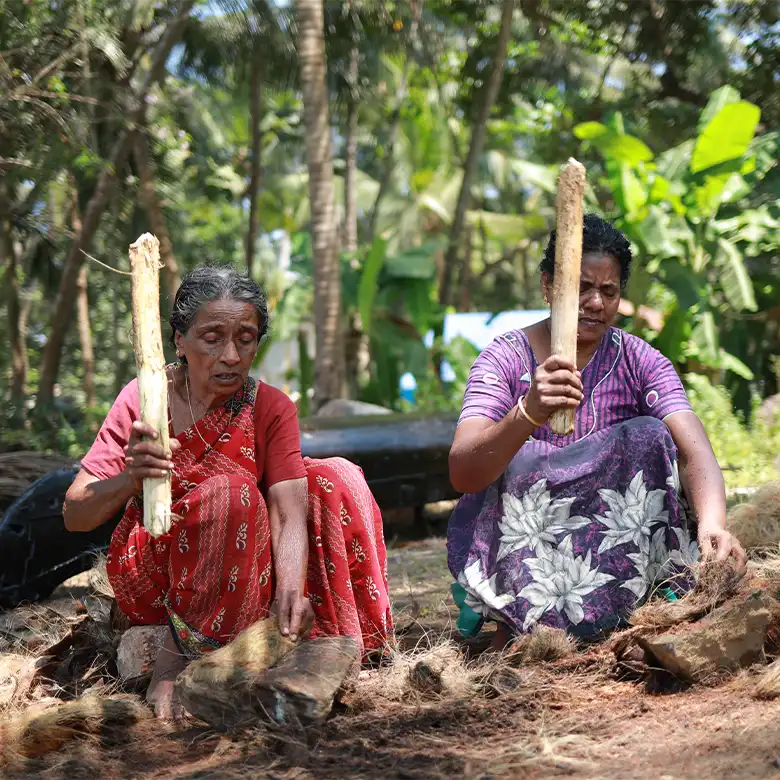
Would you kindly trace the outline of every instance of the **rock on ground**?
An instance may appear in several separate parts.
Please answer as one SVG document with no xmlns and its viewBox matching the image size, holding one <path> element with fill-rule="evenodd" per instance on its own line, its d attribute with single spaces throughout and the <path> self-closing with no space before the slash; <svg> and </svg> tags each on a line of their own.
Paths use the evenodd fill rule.
<svg viewBox="0 0 780 780">
<path fill-rule="evenodd" d="M 764 660 L 764 645 L 771 620 L 779 605 L 771 596 L 764 592 L 756 590 L 749 593 L 738 601 L 732 601 L 715 610 L 711 615 L 696 623 L 686 624 L 675 631 L 654 636 L 637 638 L 638 643 L 665 669 L 680 678 L 694 682 L 705 682 L 714 680 L 725 672 L 732 672 Z"/>
<path fill-rule="evenodd" d="M 187 711 L 222 732 L 264 724 L 290 725 L 310 723 L 324 719 L 330 711 L 336 694 L 359 656 L 357 644 L 353 639 L 345 637 L 326 637 L 295 644 L 278 634 L 278 625 L 275 620 L 266 620 L 253 626 L 228 645 L 192 663 L 179 677 L 176 684 L 176 692 Z"/>
<path fill-rule="evenodd" d="M 378 405 L 346 399 L 332 399 L 322 406 L 315 416 L 323 418 L 332 418 L 373 415 L 385 415 L 392 414 L 392 410 L 386 408 Z"/>
<path fill-rule="evenodd" d="M 117 668 L 120 679 L 124 681 L 137 681 L 151 675 L 153 667 L 166 636 L 168 626 L 132 626 L 122 634 L 117 651 Z"/>
</svg>

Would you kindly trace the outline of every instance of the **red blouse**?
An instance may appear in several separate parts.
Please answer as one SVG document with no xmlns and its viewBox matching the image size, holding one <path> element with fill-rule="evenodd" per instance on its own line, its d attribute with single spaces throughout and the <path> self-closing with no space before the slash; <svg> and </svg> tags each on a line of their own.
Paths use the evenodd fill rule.
<svg viewBox="0 0 780 780">
<path fill-rule="evenodd" d="M 306 471 L 301 455 L 299 426 L 296 407 L 286 394 L 270 385 L 258 381 L 256 390 L 255 413 L 255 456 L 259 483 L 264 491 L 279 482 L 306 477 Z M 81 466 L 90 474 L 100 479 L 108 479 L 124 471 L 124 449 L 128 444 L 132 423 L 141 418 L 137 380 L 133 379 L 119 394 L 88 453 L 81 461 Z"/>
</svg>

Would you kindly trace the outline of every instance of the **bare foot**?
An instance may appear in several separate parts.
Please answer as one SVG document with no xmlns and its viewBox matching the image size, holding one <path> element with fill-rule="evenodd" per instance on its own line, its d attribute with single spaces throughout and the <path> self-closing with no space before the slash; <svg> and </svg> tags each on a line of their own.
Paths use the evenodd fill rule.
<svg viewBox="0 0 780 780">
<path fill-rule="evenodd" d="M 490 644 L 490 650 L 500 652 L 504 650 L 514 638 L 514 635 L 510 628 L 503 623 L 498 622 L 496 632 Z"/>
<path fill-rule="evenodd" d="M 169 631 L 155 663 L 152 678 L 146 696 L 147 701 L 154 709 L 156 717 L 165 721 L 181 721 L 187 716 L 183 707 L 175 695 L 174 688 L 175 681 L 178 676 L 186 667 L 188 662 L 179 652 Z"/>
</svg>

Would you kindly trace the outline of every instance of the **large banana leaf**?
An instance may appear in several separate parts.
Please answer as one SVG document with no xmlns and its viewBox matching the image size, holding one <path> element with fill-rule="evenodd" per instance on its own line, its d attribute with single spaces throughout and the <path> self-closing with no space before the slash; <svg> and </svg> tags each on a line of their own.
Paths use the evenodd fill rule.
<svg viewBox="0 0 780 780">
<path fill-rule="evenodd" d="M 707 104 L 700 117 L 697 130 L 701 133 L 720 112 L 727 105 L 739 102 L 741 97 L 739 91 L 729 85 L 726 85 L 713 92 Z"/>
<path fill-rule="evenodd" d="M 633 167 L 653 159 L 653 154 L 649 147 L 638 138 L 619 132 L 598 122 L 588 122 L 577 125 L 574 129 L 575 136 L 583 140 L 588 140 L 602 152 L 606 157 Z"/>
<path fill-rule="evenodd" d="M 638 213 L 647 202 L 649 197 L 648 192 L 638 177 L 629 165 L 621 162 L 619 172 L 619 184 L 615 191 L 622 210 L 629 221 L 635 221 Z"/>
<path fill-rule="evenodd" d="M 697 314 L 696 323 L 691 334 L 691 342 L 696 351 L 696 355 L 702 363 L 715 367 L 719 367 L 719 343 L 718 332 L 712 310 L 707 309 Z"/>
<path fill-rule="evenodd" d="M 547 223 L 543 216 L 538 214 L 513 215 L 479 210 L 467 212 L 467 219 L 470 224 L 484 228 L 489 238 L 502 243 L 509 244 L 517 243 L 531 236 L 546 231 Z"/>
<path fill-rule="evenodd" d="M 753 104 L 745 101 L 724 105 L 704 129 L 696 140 L 691 161 L 691 172 L 696 173 L 701 172 L 721 163 L 740 158 L 746 153 L 753 138 L 760 118 L 760 109 Z"/>
<path fill-rule="evenodd" d="M 511 159 L 509 161 L 512 172 L 519 178 L 521 185 L 529 185 L 548 193 L 555 193 L 557 189 L 557 175 L 555 169 L 551 166 L 547 166 L 541 165 L 520 159 Z"/>
<path fill-rule="evenodd" d="M 677 146 L 664 152 L 657 157 L 655 161 L 658 170 L 665 178 L 671 182 L 681 180 L 687 173 L 695 142 L 694 140 L 688 140 Z"/>
<path fill-rule="evenodd" d="M 720 282 L 725 296 L 731 306 L 737 310 L 757 311 L 757 307 L 753 285 L 744 263 L 742 255 L 734 245 L 725 239 L 719 238 L 715 261 L 720 273 Z"/>
<path fill-rule="evenodd" d="M 647 216 L 637 226 L 637 232 L 643 243 L 647 253 L 655 257 L 662 258 L 684 255 L 684 245 L 674 231 L 670 229 L 670 221 L 669 216 L 663 209 L 656 205 L 650 205 L 647 211 Z"/>
<path fill-rule="evenodd" d="M 663 328 L 653 342 L 654 347 L 659 350 L 674 363 L 680 363 L 684 356 L 684 348 L 690 337 L 691 329 L 689 311 L 677 305 L 665 318 Z"/>
<path fill-rule="evenodd" d="M 676 259 L 667 259 L 662 262 L 660 268 L 660 278 L 667 287 L 675 293 L 679 307 L 683 310 L 687 310 L 698 304 L 705 293 L 705 280 L 699 275 Z"/>
<path fill-rule="evenodd" d="M 373 304 L 377 292 L 379 275 L 385 260 L 387 243 L 382 237 L 376 237 L 364 263 L 358 289 L 358 308 L 361 318 L 363 333 L 370 335 L 373 319 Z"/>
<path fill-rule="evenodd" d="M 412 248 L 388 257 L 385 261 L 385 272 L 388 277 L 403 279 L 432 279 L 436 270 L 434 255 L 441 245 L 440 241 L 429 241 L 419 247 Z"/>
</svg>

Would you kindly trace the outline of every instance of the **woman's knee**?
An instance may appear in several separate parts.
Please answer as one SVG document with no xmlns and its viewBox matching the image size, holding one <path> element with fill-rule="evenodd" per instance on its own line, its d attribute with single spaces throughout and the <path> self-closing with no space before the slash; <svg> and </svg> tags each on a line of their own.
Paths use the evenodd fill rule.
<svg viewBox="0 0 780 780">
<path fill-rule="evenodd" d="M 305 459 L 305 463 L 310 490 L 324 490 L 330 493 L 329 487 L 338 483 L 347 484 L 366 484 L 362 469 L 347 459 L 340 457 L 332 457 L 324 459 Z"/>
<path fill-rule="evenodd" d="M 207 503 L 213 506 L 224 506 L 231 515 L 238 512 L 255 510 L 259 507 L 265 507 L 264 499 L 255 480 L 244 475 L 238 474 L 220 474 L 208 478 L 197 485 L 173 507 L 175 512 L 186 518 L 196 505 Z"/>
<path fill-rule="evenodd" d="M 640 432 L 645 439 L 656 440 L 660 443 L 669 444 L 674 444 L 669 430 L 665 423 L 661 420 L 657 418 L 649 416 L 640 416 L 632 419 L 624 423 L 628 430 L 634 432 Z"/>
</svg>

